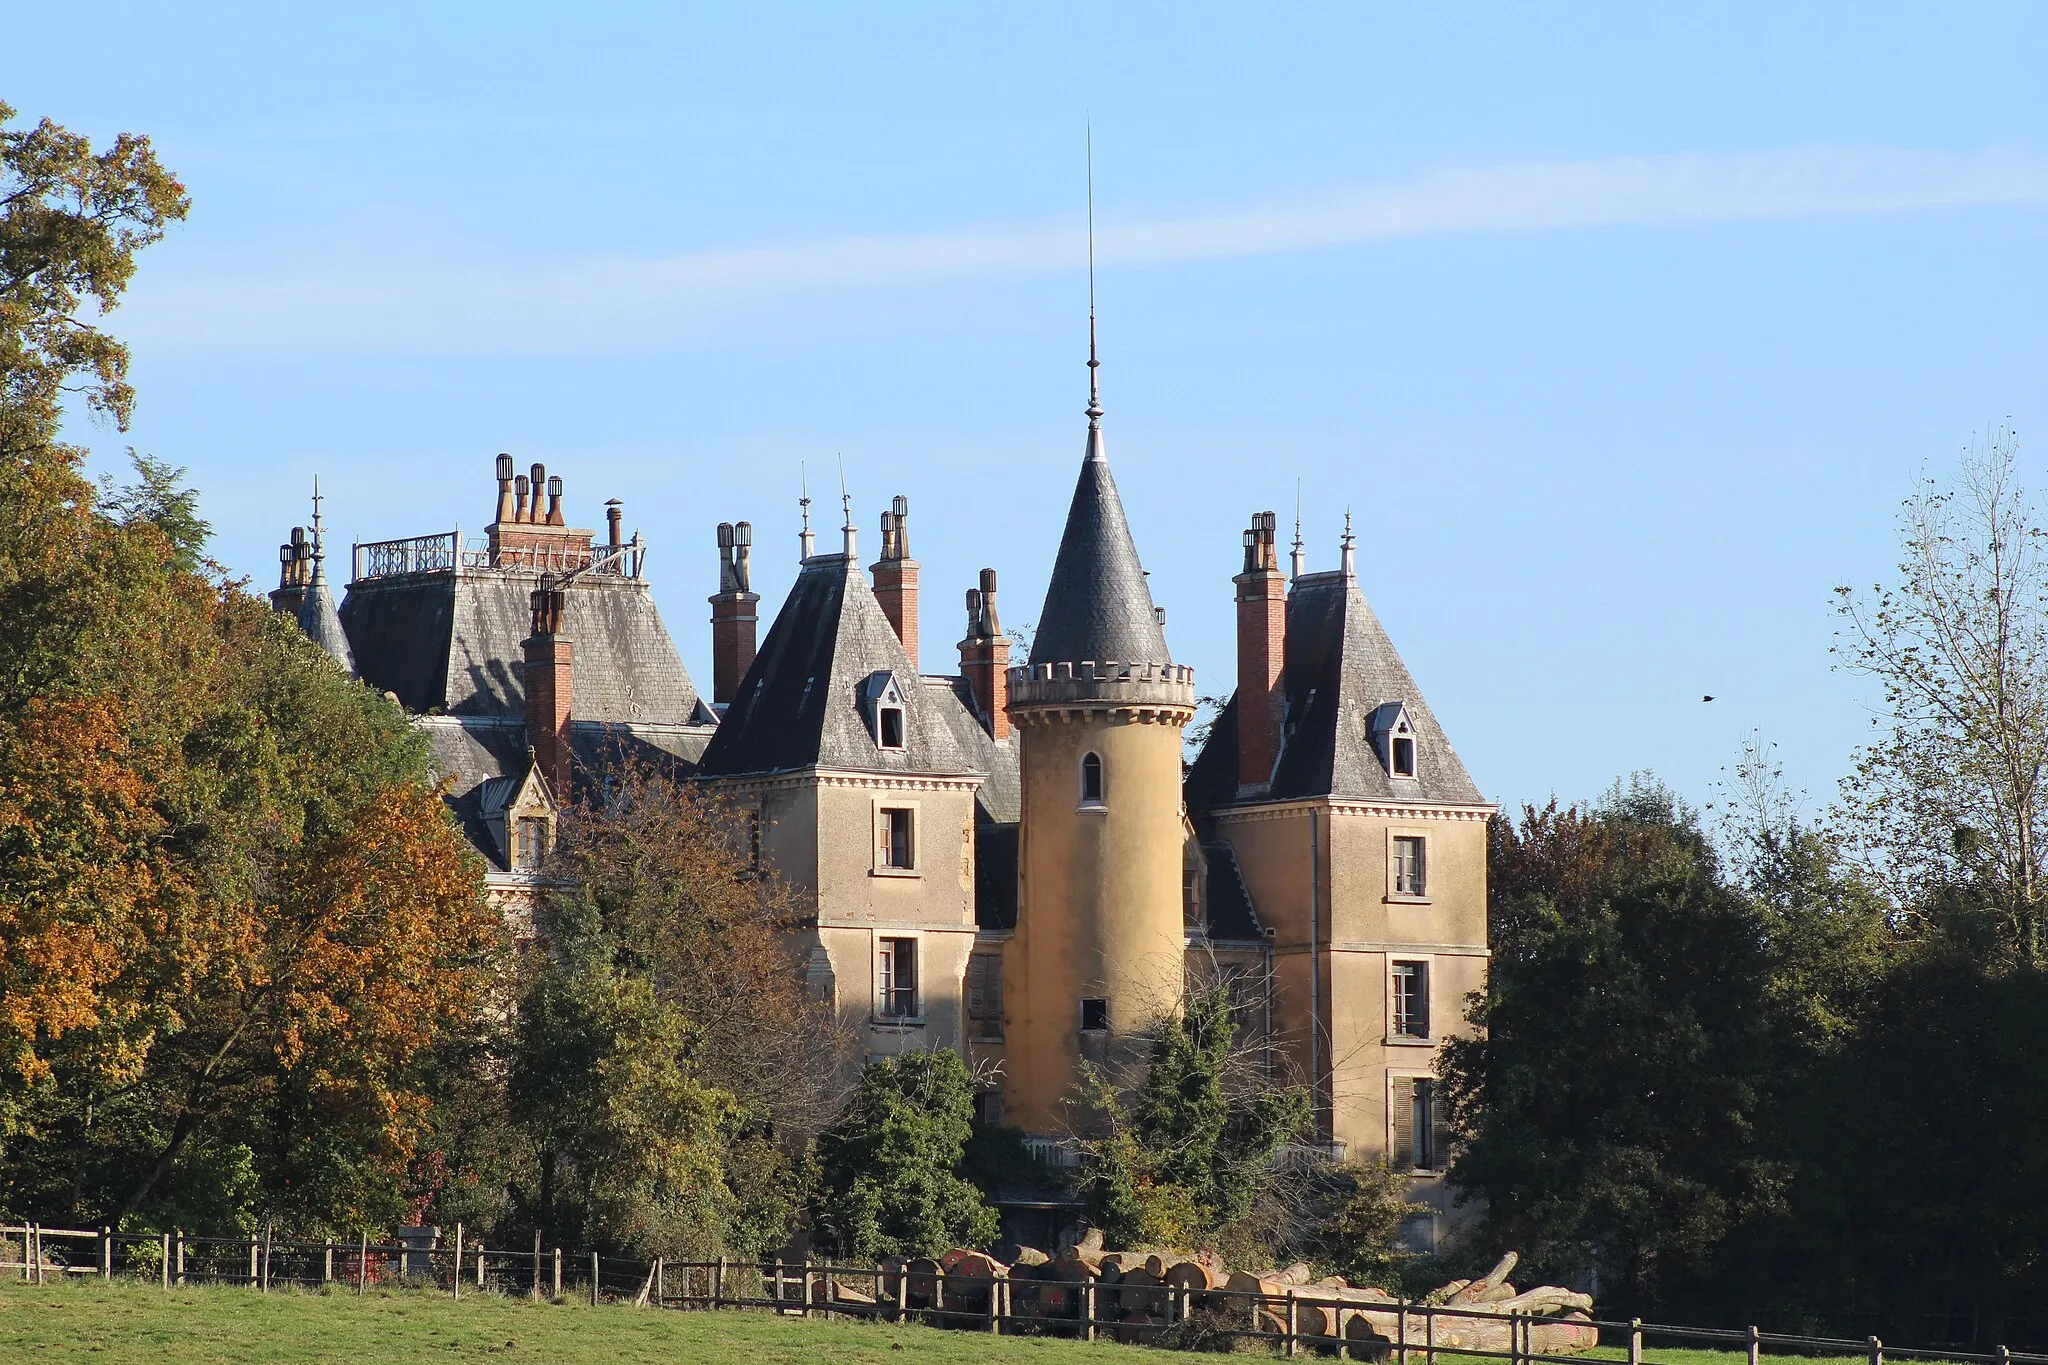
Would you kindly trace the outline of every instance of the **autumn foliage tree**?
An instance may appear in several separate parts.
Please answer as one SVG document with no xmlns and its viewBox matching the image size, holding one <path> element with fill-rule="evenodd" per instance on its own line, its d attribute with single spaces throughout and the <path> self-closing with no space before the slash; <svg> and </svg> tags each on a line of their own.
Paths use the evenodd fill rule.
<svg viewBox="0 0 2048 1365">
<path fill-rule="evenodd" d="M 0 1208 L 47 1219 L 246 1220 L 265 1210 L 330 1224 L 380 1221 L 396 1210 L 423 1115 L 423 1060 L 444 1034 L 470 1026 L 486 1001 L 497 938 L 476 865 L 426 779 L 426 751 L 397 708 L 343 674 L 291 626 L 201 560 L 204 530 L 174 472 L 144 461 L 136 485 L 103 491 L 82 474 L 83 451 L 57 439 L 67 393 L 119 425 L 131 409 L 125 350 L 96 323 L 118 300 L 139 250 L 185 213 L 185 195 L 142 138 L 122 137 L 103 153 L 47 121 L 28 131 L 3 130 L 13 111 L 0 107 Z"/>
</svg>

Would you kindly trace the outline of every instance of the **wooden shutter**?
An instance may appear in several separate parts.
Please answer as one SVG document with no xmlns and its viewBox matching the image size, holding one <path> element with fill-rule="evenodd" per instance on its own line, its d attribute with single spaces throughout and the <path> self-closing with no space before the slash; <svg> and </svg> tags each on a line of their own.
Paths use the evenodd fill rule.
<svg viewBox="0 0 2048 1365">
<path fill-rule="evenodd" d="M 1395 1171 L 1414 1170 L 1416 1163 L 1414 1120 L 1415 1080 L 1411 1078 L 1394 1078 L 1391 1087 L 1392 1125 L 1393 1142 L 1390 1154 L 1390 1164 Z"/>
<path fill-rule="evenodd" d="M 1433 1081 L 1423 1083 L 1427 1086 L 1427 1109 L 1430 1126 L 1429 1155 L 1432 1169 L 1445 1170 L 1450 1166 L 1450 1130 L 1448 1124 L 1447 1107 L 1441 1084 Z"/>
</svg>

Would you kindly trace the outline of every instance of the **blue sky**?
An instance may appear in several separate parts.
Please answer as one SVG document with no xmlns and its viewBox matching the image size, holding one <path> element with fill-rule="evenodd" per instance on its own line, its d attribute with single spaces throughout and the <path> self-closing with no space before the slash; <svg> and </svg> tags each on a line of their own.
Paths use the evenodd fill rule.
<svg viewBox="0 0 2048 1365">
<path fill-rule="evenodd" d="M 746 517 L 757 526 L 757 586 L 774 605 L 794 572 L 798 463 L 807 460 L 829 531 L 841 454 L 867 551 L 888 496 L 907 493 L 926 587 L 924 668 L 949 670 L 973 572 L 998 568 L 1007 623 L 1034 619 L 1082 446 L 1085 375 L 1082 131 L 1094 125 L 1104 402 L 1111 455 L 1174 647 L 1206 691 L 1228 689 L 1238 532 L 1252 511 L 1302 507 L 1312 567 L 1333 567 L 1345 508 L 1356 515 L 1362 584 L 1483 789 L 1502 801 L 1581 796 L 1647 767 L 1699 801 L 1752 728 L 1777 744 L 1793 782 L 1823 800 L 1870 726 L 1865 684 L 1829 671 L 1832 587 L 1889 571 L 1897 501 L 1988 426 L 2011 419 L 2034 472 L 2033 427 L 2048 395 L 2048 108 L 2037 79 L 2048 11 L 2035 6 L 1201 6 L 107 6 L 87 26 L 58 6 L 9 16 L 0 99 L 96 137 L 144 130 L 194 194 L 192 219 L 148 255 L 115 327 L 136 345 L 134 445 L 193 471 L 226 564 L 270 587 L 275 550 L 320 475 L 337 544 L 485 524 L 498 450 L 566 476 L 573 520 L 595 526 L 609 496 L 650 539 L 657 597 L 693 675 L 706 685 L 714 523 Z M 124 437 L 84 427 L 77 436 L 116 454 Z"/>
</svg>

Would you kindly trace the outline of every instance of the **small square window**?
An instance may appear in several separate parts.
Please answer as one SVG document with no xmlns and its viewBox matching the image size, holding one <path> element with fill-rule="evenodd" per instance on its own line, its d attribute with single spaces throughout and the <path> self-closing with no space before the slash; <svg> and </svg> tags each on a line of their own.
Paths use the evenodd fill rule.
<svg viewBox="0 0 2048 1365">
<path fill-rule="evenodd" d="M 881 811 L 879 856 L 881 867 L 900 870 L 911 870 L 915 868 L 914 811 L 907 808 L 886 808 Z"/>
<path fill-rule="evenodd" d="M 1426 894 L 1426 841 L 1420 836 L 1397 836 L 1392 840 L 1393 890 L 1396 895 L 1419 896 Z"/>
<path fill-rule="evenodd" d="M 1085 1032 L 1105 1032 L 1109 1029 L 1108 1006 L 1107 998 L 1083 998 L 1080 1002 L 1080 1029 Z"/>
</svg>

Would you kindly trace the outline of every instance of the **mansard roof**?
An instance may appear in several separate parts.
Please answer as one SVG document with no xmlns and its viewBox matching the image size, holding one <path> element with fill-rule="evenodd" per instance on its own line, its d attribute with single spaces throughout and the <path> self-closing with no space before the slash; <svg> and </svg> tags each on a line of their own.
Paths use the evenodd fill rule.
<svg viewBox="0 0 2048 1365">
<path fill-rule="evenodd" d="M 1330 572 L 1297 576 L 1288 594 L 1282 687 L 1284 700 L 1281 750 L 1269 791 L 1255 799 L 1277 801 L 1327 796 L 1350 799 L 1466 804 L 1486 803 L 1351 574 Z M 1187 787 L 1190 809 L 1202 812 L 1236 802 L 1237 703 L 1234 697 L 1219 716 L 1189 775 Z M 1416 739 L 1416 776 L 1403 778 L 1391 776 L 1373 723 L 1381 708 L 1396 705 L 1404 709 Z"/>
<path fill-rule="evenodd" d="M 352 584 L 339 613 L 361 677 L 372 686 L 393 692 L 410 711 L 484 717 L 521 717 L 525 703 L 519 668 L 531 622 L 529 597 L 535 582 L 533 573 L 467 569 L 359 580 Z M 568 593 L 562 634 L 574 642 L 573 713 L 578 721 L 708 723 L 714 719 L 701 701 L 662 622 L 645 580 L 595 573 L 574 581 Z"/>
<path fill-rule="evenodd" d="M 925 687 L 852 556 L 828 553 L 808 558 L 703 756 L 702 776 L 721 777 L 775 773 L 818 767 L 889 773 L 965 773 L 977 770 L 959 744 L 933 690 Z M 904 709 L 904 744 L 900 749 L 879 747 L 868 697 L 870 681 L 883 673 L 896 678 Z"/>
<path fill-rule="evenodd" d="M 1106 456 L 1099 423 L 1091 418 L 1088 443 L 1029 657 L 1030 665 L 1090 660 L 1165 664 L 1172 661 Z"/>
</svg>

